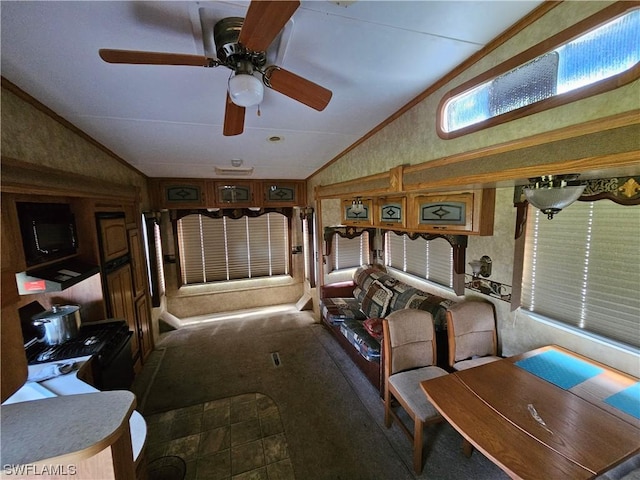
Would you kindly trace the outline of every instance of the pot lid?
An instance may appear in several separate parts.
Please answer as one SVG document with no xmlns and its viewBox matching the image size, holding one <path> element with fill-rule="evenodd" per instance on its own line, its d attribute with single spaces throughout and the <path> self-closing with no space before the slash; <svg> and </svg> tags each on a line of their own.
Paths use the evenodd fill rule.
<svg viewBox="0 0 640 480">
<path fill-rule="evenodd" d="M 61 305 L 54 305 L 51 310 L 45 311 L 37 314 L 32 317 L 32 321 L 40 320 L 56 318 L 61 317 L 72 314 L 79 310 L 80 307 L 75 305 L 59 306 Z"/>
</svg>

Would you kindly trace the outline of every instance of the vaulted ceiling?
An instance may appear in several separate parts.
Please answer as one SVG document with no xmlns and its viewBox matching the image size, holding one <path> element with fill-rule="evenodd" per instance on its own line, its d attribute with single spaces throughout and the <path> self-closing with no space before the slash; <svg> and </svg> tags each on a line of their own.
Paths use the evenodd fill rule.
<svg viewBox="0 0 640 480">
<path fill-rule="evenodd" d="M 98 49 L 119 49 L 215 56 L 212 27 L 220 18 L 244 17 L 250 2 L 193 1 L 157 2 L 123 1 L 89 1 L 1 2 L 1 67 L 3 76 L 150 177 L 216 178 L 215 166 L 227 167 L 241 159 L 243 166 L 254 168 L 251 178 L 305 179 L 536 7 L 541 1 L 317 1 L 302 1 L 267 51 L 267 61 L 327 88 L 333 95 L 327 107 L 320 112 L 268 88 L 259 107 L 247 107 L 243 134 L 223 137 L 226 94 L 230 70 L 224 67 L 208 68 L 186 66 L 106 64 L 98 55 Z"/>
</svg>

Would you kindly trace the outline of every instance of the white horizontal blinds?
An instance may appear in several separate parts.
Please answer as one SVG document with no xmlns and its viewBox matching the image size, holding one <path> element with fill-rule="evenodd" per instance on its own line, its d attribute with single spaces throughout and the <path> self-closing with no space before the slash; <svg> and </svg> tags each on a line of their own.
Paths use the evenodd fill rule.
<svg viewBox="0 0 640 480">
<path fill-rule="evenodd" d="M 584 326 L 595 332 L 640 347 L 640 206 L 619 206 L 608 200 L 594 202 L 594 218 L 591 242 L 591 251 L 588 259 L 587 270 Z"/>
<path fill-rule="evenodd" d="M 251 231 L 249 237 L 249 253 L 250 277 L 269 276 L 271 268 L 270 261 L 270 240 L 269 221 L 267 215 L 251 218 Z"/>
<path fill-rule="evenodd" d="M 278 213 L 273 212 L 263 215 L 268 218 L 269 238 L 270 260 L 270 270 L 269 275 L 276 275 L 289 274 L 289 223 L 286 216 Z"/>
<path fill-rule="evenodd" d="M 154 240 L 156 255 L 155 261 L 158 271 L 157 280 L 158 284 L 157 286 L 160 296 L 164 295 L 166 290 L 164 270 L 164 266 L 162 248 L 161 234 L 160 225 L 154 222 L 153 227 Z"/>
<path fill-rule="evenodd" d="M 405 239 L 407 239 L 406 235 L 398 234 L 391 232 L 385 232 L 385 253 L 386 265 L 399 270 L 405 271 Z"/>
<path fill-rule="evenodd" d="M 426 278 L 439 284 L 451 287 L 453 286 L 453 249 L 450 243 L 445 238 L 437 238 L 427 242 L 427 273 Z"/>
<path fill-rule="evenodd" d="M 227 263 L 229 280 L 234 279 L 250 278 L 249 264 L 248 260 L 249 254 L 248 232 L 247 217 L 242 217 L 238 219 L 232 219 L 224 216 L 225 224 L 225 233 L 227 248 Z"/>
<path fill-rule="evenodd" d="M 427 278 L 427 241 L 420 237 L 413 240 L 407 238 L 405 245 L 405 264 L 406 266 L 405 271 L 421 278 Z"/>
<path fill-rule="evenodd" d="M 178 221 L 177 229 L 178 233 L 179 251 L 181 274 L 183 284 L 196 283 L 200 283 L 205 281 L 203 254 L 203 243 L 201 217 L 200 215 L 189 215 Z"/>
<path fill-rule="evenodd" d="M 386 240 L 385 249 L 385 257 L 387 266 L 412 274 L 420 278 L 429 280 L 445 286 L 451 287 L 453 283 L 453 249 L 447 240 L 443 238 L 437 238 L 428 241 L 421 237 L 412 240 L 407 235 L 388 232 L 384 235 Z"/>
<path fill-rule="evenodd" d="M 227 257 L 224 224 L 224 218 L 212 218 L 205 216 L 200 216 L 203 227 L 203 257 L 205 272 L 205 282 L 228 280 L 227 261 Z"/>
<path fill-rule="evenodd" d="M 335 270 L 355 267 L 369 263 L 369 239 L 368 232 L 362 232 L 359 236 L 349 239 L 334 233 L 333 244 L 333 262 Z"/>
<path fill-rule="evenodd" d="M 178 235 L 182 282 L 186 284 L 233 280 L 285 274 L 289 274 L 289 254 L 288 221 L 286 216 L 275 212 L 255 217 L 242 217 L 236 220 L 227 217 L 215 218 L 197 214 L 188 215 L 178 221 Z"/>
<path fill-rule="evenodd" d="M 522 306 L 532 311 L 583 330 L 598 334 L 636 347 L 640 347 L 640 249 L 638 239 L 640 228 L 640 206 L 620 206 L 608 200 L 593 202 L 576 202 L 550 220 L 536 209 L 529 209 L 523 278 Z"/>
</svg>

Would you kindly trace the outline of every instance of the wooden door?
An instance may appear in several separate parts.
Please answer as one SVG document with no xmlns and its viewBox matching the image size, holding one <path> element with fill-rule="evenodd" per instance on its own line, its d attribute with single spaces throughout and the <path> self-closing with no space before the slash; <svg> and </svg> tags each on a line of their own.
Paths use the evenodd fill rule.
<svg viewBox="0 0 640 480">
<path fill-rule="evenodd" d="M 133 280 L 134 297 L 138 296 L 146 291 L 145 261 L 142 250 L 138 228 L 128 229 L 128 239 Z"/>
<path fill-rule="evenodd" d="M 138 330 L 136 323 L 136 312 L 133 298 L 133 287 L 131 269 L 130 265 L 126 264 L 120 268 L 106 275 L 107 293 L 109 301 L 110 314 L 113 319 L 122 319 L 126 321 L 130 330 L 134 332 L 131 341 L 132 355 L 134 359 L 138 356 L 139 351 Z"/>
<path fill-rule="evenodd" d="M 146 295 L 142 295 L 136 302 L 137 322 L 138 320 L 140 351 L 143 362 L 153 349 L 153 341 L 151 331 L 151 319 L 148 301 Z"/>
</svg>

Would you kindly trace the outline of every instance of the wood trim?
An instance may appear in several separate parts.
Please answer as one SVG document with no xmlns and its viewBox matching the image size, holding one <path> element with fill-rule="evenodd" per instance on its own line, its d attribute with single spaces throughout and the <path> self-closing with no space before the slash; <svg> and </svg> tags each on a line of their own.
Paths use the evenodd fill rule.
<svg viewBox="0 0 640 480">
<path fill-rule="evenodd" d="M 66 128 L 84 140 L 105 153 L 123 165 L 145 178 L 148 176 L 134 167 L 95 139 L 55 112 L 38 100 L 2 76 L 1 78 L 1 87 L 12 93 L 22 100 L 29 104 Z"/>
<path fill-rule="evenodd" d="M 79 174 L 63 171 L 49 167 L 26 162 L 7 157 L 2 157 L 0 166 L 2 178 L 0 189 L 3 193 L 10 193 L 36 195 L 45 195 L 71 197 L 84 197 L 110 199 L 141 201 L 141 193 L 139 187 L 131 185 L 122 185 Z"/>
<path fill-rule="evenodd" d="M 309 176 L 306 180 L 308 181 L 316 175 L 330 166 L 348 153 L 353 150 L 418 104 L 451 81 L 463 72 L 509 40 L 530 25 L 534 23 L 562 2 L 558 1 L 547 0 L 507 30 L 491 41 L 483 48 L 467 59 L 441 78 L 408 103 L 383 121 L 363 136 Z"/>
<path fill-rule="evenodd" d="M 640 151 L 633 151 L 610 155 L 589 157 L 572 160 L 566 160 L 528 167 L 519 167 L 486 174 L 478 174 L 446 179 L 416 186 L 416 189 L 440 190 L 454 188 L 460 188 L 470 185 L 511 181 L 551 174 L 568 174 L 577 172 L 596 171 L 619 167 L 640 167 Z"/>
<path fill-rule="evenodd" d="M 470 162 L 529 148 L 548 145 L 582 136 L 586 137 L 606 131 L 640 125 L 640 108 L 632 111 L 563 128 L 547 133 L 543 133 L 441 158 L 415 165 L 402 166 L 403 178 L 400 182 L 403 193 L 428 189 L 432 191 L 445 189 L 476 188 L 483 186 L 494 186 L 499 182 L 511 182 L 552 173 L 556 174 L 594 171 L 601 172 L 612 169 L 634 166 L 640 166 L 640 154 L 638 150 L 565 160 L 532 166 L 516 167 L 493 172 L 462 175 L 417 183 L 410 183 L 406 181 L 414 174 L 449 168 L 465 162 Z M 395 168 L 391 171 L 328 185 L 316 186 L 315 194 L 317 200 L 358 195 L 383 195 L 390 192 L 399 193 L 391 185 L 391 179 L 395 173 Z M 375 183 L 386 176 L 390 179 L 390 185 L 386 192 L 381 189 L 368 189 L 368 185 Z"/>
<path fill-rule="evenodd" d="M 392 185 L 392 177 L 394 170 L 393 168 L 391 172 L 386 172 L 375 174 L 360 178 L 323 186 L 324 185 L 317 186 L 315 191 L 316 199 L 348 197 L 357 195 L 362 196 L 384 194 L 397 191 Z"/>
<path fill-rule="evenodd" d="M 521 149 L 595 133 L 633 125 L 640 124 L 640 108 L 631 111 L 574 125 L 567 126 L 550 132 L 545 132 L 485 147 L 471 151 L 453 155 L 415 165 L 405 166 L 404 173 L 411 173 L 419 170 L 451 165 L 457 163 Z"/>
</svg>

